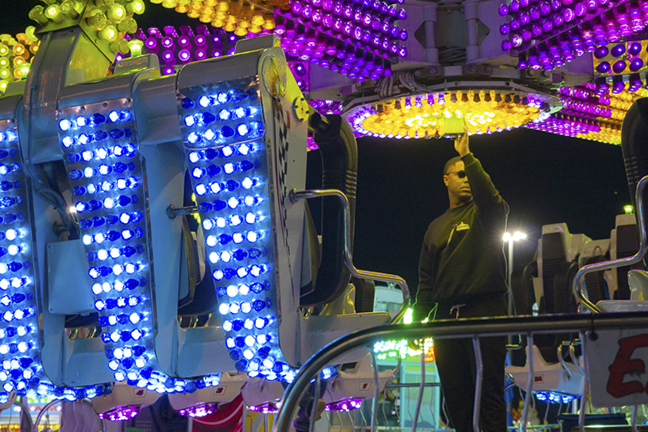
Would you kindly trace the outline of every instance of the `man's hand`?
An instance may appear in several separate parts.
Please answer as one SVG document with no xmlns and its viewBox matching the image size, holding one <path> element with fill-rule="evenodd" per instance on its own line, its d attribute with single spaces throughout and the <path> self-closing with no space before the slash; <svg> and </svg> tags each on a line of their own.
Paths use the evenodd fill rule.
<svg viewBox="0 0 648 432">
<path fill-rule="evenodd" d="M 466 129 L 463 135 L 455 139 L 454 143 L 454 147 L 461 157 L 462 157 L 470 153 L 469 144 L 468 133 L 467 129 Z"/>
</svg>

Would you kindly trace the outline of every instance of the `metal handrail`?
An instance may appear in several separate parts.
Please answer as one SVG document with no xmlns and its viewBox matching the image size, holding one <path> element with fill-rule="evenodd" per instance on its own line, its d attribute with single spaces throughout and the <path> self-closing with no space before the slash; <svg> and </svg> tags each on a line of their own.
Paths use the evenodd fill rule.
<svg viewBox="0 0 648 432">
<path fill-rule="evenodd" d="M 648 181 L 648 176 L 644 176 L 637 185 L 636 193 L 637 213 L 637 224 L 639 231 L 639 241 L 640 239 L 639 249 L 636 254 L 630 257 L 586 265 L 580 268 L 576 274 L 573 284 L 573 293 L 580 302 L 591 311 L 597 313 L 602 311 L 596 305 L 589 300 L 586 290 L 583 290 L 584 275 L 594 272 L 616 268 L 634 264 L 642 260 L 648 249 L 648 243 L 646 231 L 646 223 L 644 219 L 643 193 Z"/>
<path fill-rule="evenodd" d="M 307 389 L 311 380 L 327 365 L 333 363 L 336 357 L 356 347 L 367 346 L 386 339 L 419 339 L 432 337 L 437 339 L 454 338 L 504 336 L 509 334 L 558 333 L 569 331 L 588 331 L 612 329 L 648 328 L 648 315 L 644 312 L 614 312 L 616 313 L 580 314 L 562 314 L 558 315 L 444 320 L 423 323 L 384 325 L 358 331 L 342 337 L 330 343 L 314 354 L 302 367 L 292 383 L 287 387 L 283 400 L 272 429 L 273 432 L 282 432 L 290 430 L 290 422 L 299 401 Z"/>
<path fill-rule="evenodd" d="M 345 223 L 344 230 L 344 254 L 345 264 L 353 276 L 362 279 L 391 282 L 396 284 L 400 287 L 403 298 L 403 302 L 397 313 L 393 316 L 389 322 L 391 324 L 398 322 L 405 315 L 406 311 L 410 304 L 410 293 L 407 284 L 403 278 L 395 275 L 359 270 L 354 267 L 351 251 L 351 240 L 350 236 L 351 228 L 351 220 L 348 200 L 345 194 L 339 190 L 330 189 L 324 190 L 310 190 L 300 191 L 292 190 L 290 193 L 290 199 L 293 203 L 301 199 L 308 199 L 329 196 L 334 196 L 339 198 L 342 204 Z"/>
</svg>

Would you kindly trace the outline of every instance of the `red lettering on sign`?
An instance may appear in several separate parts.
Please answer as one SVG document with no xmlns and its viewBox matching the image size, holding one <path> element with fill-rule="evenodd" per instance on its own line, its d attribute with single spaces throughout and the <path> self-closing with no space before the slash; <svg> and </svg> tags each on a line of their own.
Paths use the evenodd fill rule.
<svg viewBox="0 0 648 432">
<path fill-rule="evenodd" d="M 544 381 L 543 379 L 543 375 L 536 375 L 538 376 L 534 376 L 534 382 L 539 383 L 543 382 Z"/>
<path fill-rule="evenodd" d="M 623 380 L 625 375 L 632 372 L 641 373 L 645 371 L 645 365 L 643 361 L 639 359 L 630 359 L 635 349 L 643 347 L 648 347 L 648 334 L 642 334 L 621 339 L 618 341 L 619 347 L 615 360 L 608 368 L 610 373 L 607 385 L 607 390 L 610 395 L 619 398 L 636 393 L 641 393 L 645 390 L 642 383 L 638 381 L 632 381 L 624 383 Z"/>
</svg>

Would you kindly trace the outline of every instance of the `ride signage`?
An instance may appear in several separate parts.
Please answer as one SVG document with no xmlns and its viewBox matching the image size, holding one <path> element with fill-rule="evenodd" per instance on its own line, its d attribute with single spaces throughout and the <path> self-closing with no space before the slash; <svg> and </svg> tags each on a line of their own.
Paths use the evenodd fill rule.
<svg viewBox="0 0 648 432">
<path fill-rule="evenodd" d="M 597 407 L 623 406 L 644 404 L 648 403 L 648 330 L 642 329 L 632 330 L 614 330 L 596 331 L 594 338 L 591 332 L 587 332 L 585 348 L 588 364 L 592 404 Z"/>
</svg>

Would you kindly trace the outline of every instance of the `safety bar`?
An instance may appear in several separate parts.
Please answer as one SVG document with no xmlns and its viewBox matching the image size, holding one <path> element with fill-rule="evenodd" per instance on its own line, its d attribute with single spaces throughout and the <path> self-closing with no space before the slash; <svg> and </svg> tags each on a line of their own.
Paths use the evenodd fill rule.
<svg viewBox="0 0 648 432">
<path fill-rule="evenodd" d="M 342 204 L 345 223 L 344 230 L 344 252 L 345 264 L 354 277 L 376 281 L 383 281 L 395 283 L 399 286 L 402 292 L 403 302 L 397 313 L 393 316 L 389 322 L 391 324 L 398 322 L 404 315 L 410 304 L 410 293 L 406 281 L 399 276 L 381 273 L 365 271 L 356 269 L 353 263 L 351 251 L 351 239 L 349 234 L 351 231 L 351 222 L 348 199 L 344 193 L 338 190 L 332 189 L 324 190 L 310 190 L 300 191 L 292 190 L 290 193 L 290 199 L 293 203 L 301 199 L 308 199 L 329 196 L 335 196 L 339 198 Z"/>
<path fill-rule="evenodd" d="M 591 311 L 597 313 L 602 311 L 596 305 L 589 300 L 586 290 L 583 290 L 584 275 L 594 272 L 616 268 L 634 264 L 642 260 L 648 249 L 648 244 L 646 232 L 646 223 L 644 219 L 643 193 L 648 181 L 648 176 L 644 176 L 637 185 L 636 193 L 637 213 L 637 223 L 639 230 L 640 243 L 638 252 L 633 256 L 614 260 L 586 265 L 579 269 L 574 279 L 573 286 L 573 292 L 576 298 Z"/>
<path fill-rule="evenodd" d="M 533 316 L 434 321 L 426 323 L 419 323 L 391 325 L 384 325 L 358 331 L 344 336 L 330 343 L 311 356 L 301 368 L 294 380 L 287 388 L 284 394 L 284 398 L 272 428 L 272 432 L 282 432 L 290 430 L 290 422 L 299 401 L 307 389 L 312 379 L 327 365 L 333 363 L 338 356 L 354 348 L 371 346 L 378 341 L 408 339 L 413 340 L 427 338 L 439 339 L 454 338 L 504 336 L 509 334 L 560 333 L 567 331 L 590 331 L 612 329 L 648 328 L 648 315 L 644 312 L 613 312 L 615 313 L 581 314 L 566 314 L 543 316 Z"/>
</svg>

